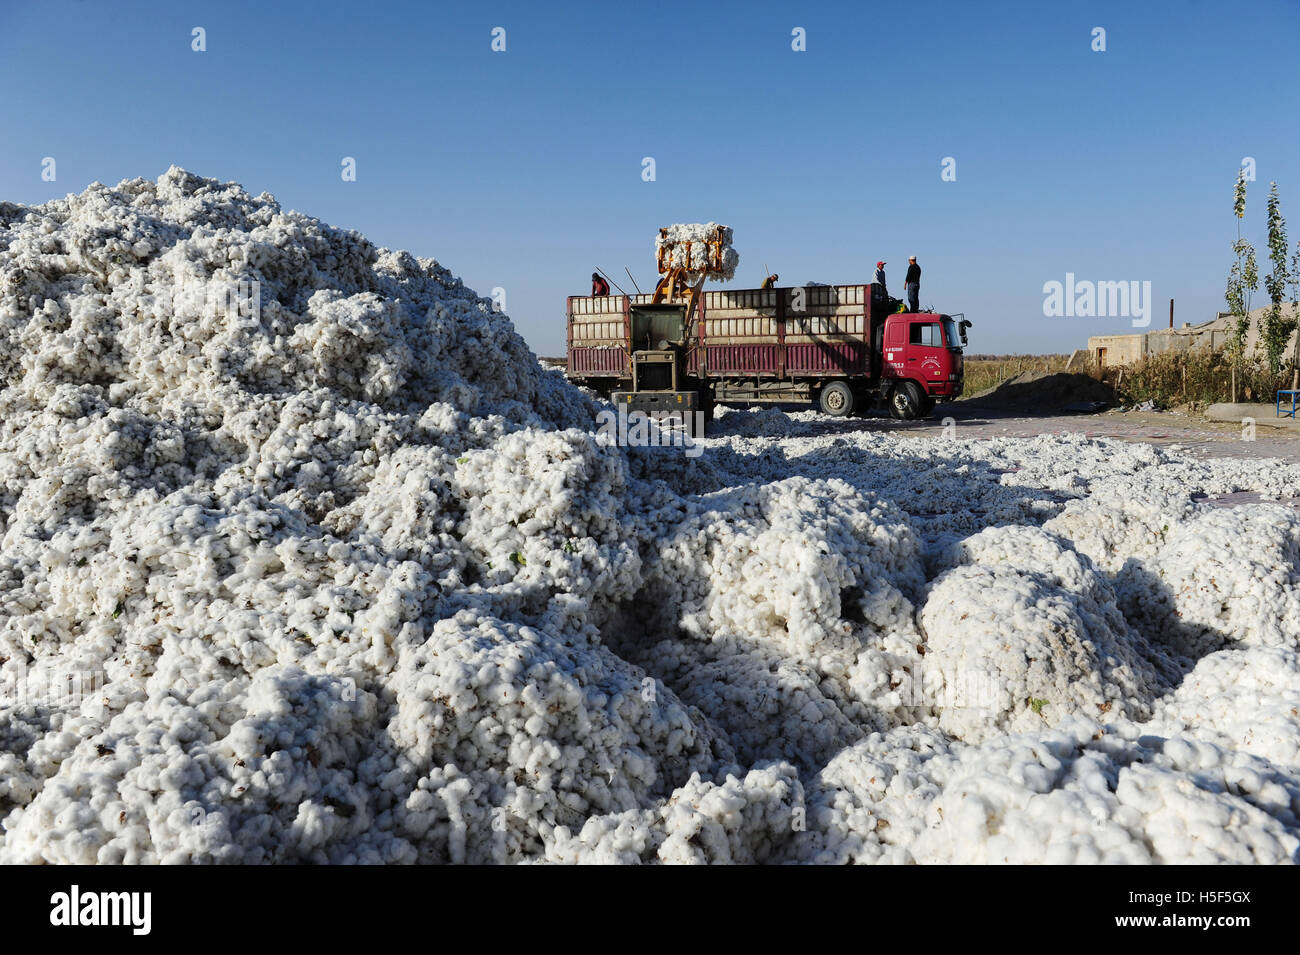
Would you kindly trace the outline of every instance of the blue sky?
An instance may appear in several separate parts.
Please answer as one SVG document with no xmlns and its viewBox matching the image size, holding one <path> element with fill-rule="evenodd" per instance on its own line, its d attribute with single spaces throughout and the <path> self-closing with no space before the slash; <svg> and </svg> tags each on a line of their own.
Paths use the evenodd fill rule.
<svg viewBox="0 0 1300 955">
<path fill-rule="evenodd" d="M 1233 180 L 1243 156 L 1257 160 L 1244 230 L 1265 260 L 1264 198 L 1274 178 L 1300 240 L 1300 6 L 1293 2 L 807 4 L 803 3 L 294 3 L 0 2 L 0 199 L 33 203 L 137 175 L 155 178 L 174 162 L 202 175 L 234 180 L 335 225 L 359 230 L 379 244 L 436 258 L 484 295 L 499 285 L 517 327 L 539 354 L 563 352 L 565 295 L 586 293 L 596 264 L 624 286 L 627 265 L 644 288 L 652 279 L 655 230 L 672 222 L 716 220 L 734 226 L 742 264 L 733 286 L 757 286 L 765 263 L 788 284 L 865 282 L 881 257 L 897 294 L 909 253 L 923 266 L 922 304 L 973 319 L 972 352 L 1047 352 L 1082 346 L 1089 335 L 1132 330 L 1128 318 L 1046 318 L 1042 284 L 1066 278 L 1151 281 L 1156 326 L 1175 297 L 1178 323 L 1204 321 L 1221 308 L 1236 226 L 1231 210 Z M 41 160 L 57 159 L 57 182 L 41 181 Z M 191 51 L 191 29 L 206 29 L 207 52 Z M 357 182 L 339 176 L 345 155 L 357 160 Z M 491 51 L 492 28 L 506 29 L 506 52 Z M 956 182 L 941 181 L 942 158 L 956 159 Z M 806 52 L 791 50 L 793 28 L 806 30 Z M 1106 52 L 1090 49 L 1096 26 L 1106 29 Z M 655 157 L 656 181 L 641 179 L 645 156 Z"/>
</svg>

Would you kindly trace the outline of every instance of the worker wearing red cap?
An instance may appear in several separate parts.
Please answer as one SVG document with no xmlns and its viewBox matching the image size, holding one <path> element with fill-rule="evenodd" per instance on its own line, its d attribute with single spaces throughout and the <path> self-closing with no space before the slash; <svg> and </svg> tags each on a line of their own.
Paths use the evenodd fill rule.
<svg viewBox="0 0 1300 955">
<path fill-rule="evenodd" d="M 888 296 L 884 266 L 886 265 L 886 261 L 878 261 L 876 265 L 876 269 L 874 281 L 878 287 L 877 294 L 881 297 L 887 299 Z"/>
</svg>

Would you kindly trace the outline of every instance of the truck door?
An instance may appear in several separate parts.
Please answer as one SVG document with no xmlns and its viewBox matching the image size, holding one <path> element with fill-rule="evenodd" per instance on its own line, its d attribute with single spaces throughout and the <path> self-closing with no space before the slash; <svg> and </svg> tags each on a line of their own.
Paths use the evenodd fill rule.
<svg viewBox="0 0 1300 955">
<path fill-rule="evenodd" d="M 910 321 L 908 331 L 908 344 L 904 351 L 906 376 L 925 383 L 927 392 L 935 390 L 932 386 L 947 385 L 951 359 L 944 340 L 942 325 L 937 316 L 933 321 L 923 319 Z"/>
<path fill-rule="evenodd" d="M 898 378 L 907 376 L 907 322 L 900 315 L 888 317 L 885 327 L 882 354 L 881 378 Z"/>
</svg>

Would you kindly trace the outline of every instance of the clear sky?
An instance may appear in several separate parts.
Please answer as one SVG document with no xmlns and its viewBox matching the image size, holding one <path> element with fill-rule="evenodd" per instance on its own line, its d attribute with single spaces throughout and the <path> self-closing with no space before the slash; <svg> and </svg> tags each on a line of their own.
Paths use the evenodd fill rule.
<svg viewBox="0 0 1300 955">
<path fill-rule="evenodd" d="M 563 353 L 565 295 L 586 293 L 597 264 L 626 288 L 626 265 L 644 289 L 652 281 L 655 230 L 672 222 L 719 221 L 734 227 L 742 265 L 733 286 L 756 287 L 767 264 L 785 284 L 865 282 L 883 257 L 896 295 L 909 253 L 924 269 L 921 304 L 970 317 L 972 352 L 1066 352 L 1094 334 L 1132 330 L 1129 318 L 1045 318 L 1043 283 L 1077 279 L 1152 282 L 1153 327 L 1167 322 L 1168 298 L 1176 298 L 1178 323 L 1206 321 L 1221 307 L 1236 226 L 1231 209 L 1233 179 L 1244 156 L 1257 161 L 1244 228 L 1265 266 L 1264 198 L 1274 178 L 1300 240 L 1300 7 L 1296 2 L 944 3 L 492 3 L 342 2 L 0 2 L 0 199 L 32 203 L 135 176 L 157 177 L 173 162 L 201 175 L 233 180 L 337 226 L 358 229 L 378 244 L 436 258 L 482 294 L 504 287 L 508 312 L 537 353 Z M 193 27 L 206 29 L 206 52 L 191 50 Z M 356 182 L 340 177 L 344 156 L 356 158 Z M 41 180 L 43 158 L 55 157 L 57 181 Z M 943 158 L 955 158 L 956 181 L 941 180 Z M 491 50 L 494 27 L 505 28 L 506 51 Z M 656 181 L 642 180 L 643 157 L 654 157 Z M 1105 52 L 1093 51 L 1093 27 L 1105 28 Z M 791 49 L 796 26 L 806 33 L 806 51 Z"/>
</svg>

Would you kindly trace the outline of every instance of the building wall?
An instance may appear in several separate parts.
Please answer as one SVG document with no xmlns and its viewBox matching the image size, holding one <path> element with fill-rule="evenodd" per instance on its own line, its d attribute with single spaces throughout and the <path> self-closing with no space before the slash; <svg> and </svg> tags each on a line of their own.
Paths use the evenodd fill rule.
<svg viewBox="0 0 1300 955">
<path fill-rule="evenodd" d="M 1100 368 L 1132 363 L 1141 359 L 1145 353 L 1146 336 L 1138 334 L 1094 336 L 1088 339 L 1088 350 L 1095 364 Z"/>
<path fill-rule="evenodd" d="M 1107 367 L 1135 362 L 1147 355 L 1163 354 L 1203 347 L 1222 348 L 1231 332 L 1232 316 L 1221 313 L 1214 320 L 1196 325 L 1185 325 L 1177 329 L 1157 328 L 1145 333 L 1095 336 L 1088 338 L 1088 350 L 1095 363 Z M 1263 317 L 1268 310 L 1268 306 L 1250 310 L 1251 326 L 1246 338 L 1246 354 L 1254 354 L 1260 337 L 1259 331 Z M 1286 354 L 1291 355 L 1295 344 L 1294 333 Z M 1284 311 L 1291 310 L 1295 315 L 1295 305 L 1284 305 Z"/>
</svg>

